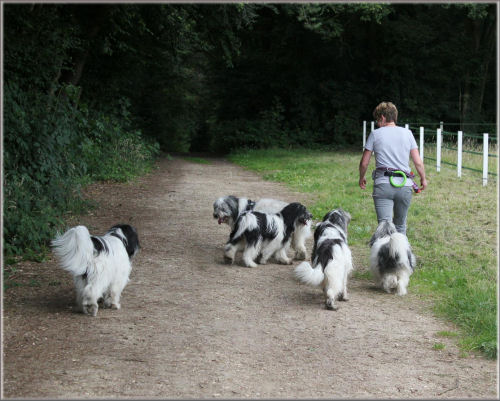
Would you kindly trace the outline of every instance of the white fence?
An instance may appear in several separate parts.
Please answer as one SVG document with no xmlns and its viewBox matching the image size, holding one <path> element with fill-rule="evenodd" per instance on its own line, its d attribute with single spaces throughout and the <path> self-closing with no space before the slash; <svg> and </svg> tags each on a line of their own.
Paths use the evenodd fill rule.
<svg viewBox="0 0 500 401">
<path fill-rule="evenodd" d="M 497 175 L 494 173 L 488 172 L 488 157 L 497 157 L 497 155 L 489 155 L 489 133 L 484 133 L 482 137 L 483 141 L 483 149 L 482 156 L 483 158 L 482 171 L 480 170 L 468 167 L 462 166 L 462 153 L 464 153 L 463 148 L 463 139 L 464 135 L 462 131 L 458 131 L 457 134 L 457 177 L 461 177 L 463 168 L 479 172 L 482 172 L 482 178 L 483 186 L 486 186 L 488 182 L 488 174 Z M 427 156 L 427 159 L 434 160 L 436 161 L 436 169 L 439 173 L 441 169 L 441 157 L 443 129 L 443 124 L 441 121 L 440 126 L 441 127 L 436 129 L 436 158 L 434 159 Z M 423 161 L 424 159 L 424 136 L 425 132 L 424 127 L 420 126 L 419 129 L 419 153 Z M 363 121 L 363 149 L 366 143 L 367 133 L 367 121 Z M 371 120 L 371 130 L 370 132 L 374 130 L 375 122 Z M 409 124 L 405 124 L 405 128 L 409 129 Z M 467 153 L 473 153 L 478 154 L 478 152 L 469 152 Z M 447 164 L 456 165 L 451 163 L 445 163 Z"/>
</svg>

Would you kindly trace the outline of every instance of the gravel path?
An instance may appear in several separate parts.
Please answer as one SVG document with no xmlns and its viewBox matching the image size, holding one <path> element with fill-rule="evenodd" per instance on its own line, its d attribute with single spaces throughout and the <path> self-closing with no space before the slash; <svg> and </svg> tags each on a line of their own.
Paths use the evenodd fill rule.
<svg viewBox="0 0 500 401">
<path fill-rule="evenodd" d="M 130 184 L 105 183 L 91 186 L 86 193 L 100 204 L 93 212 L 73 222 L 88 225 L 92 233 L 101 234 L 118 221 L 137 226 L 143 248 L 135 260 L 130 282 L 122 294 L 122 310 L 99 310 L 96 319 L 74 312 L 74 292 L 71 278 L 50 258 L 44 263 L 20 262 L 12 279 L 20 285 L 4 291 L 3 332 L 3 397 L 18 398 L 236 398 L 497 398 L 497 362 L 473 355 L 461 357 L 454 340 L 437 336 L 437 332 L 456 329 L 432 316 L 419 298 L 412 294 L 402 298 L 379 292 L 369 281 L 353 279 L 349 283 L 351 299 L 334 312 L 325 309 L 321 290 L 300 284 L 293 279 L 293 266 L 271 264 L 250 269 L 239 263 L 231 266 L 224 263 L 222 249 L 230 231 L 226 225 L 219 226 L 212 216 L 212 203 L 219 196 L 233 194 L 250 198 L 271 197 L 289 201 L 312 202 L 303 194 L 296 194 L 279 184 L 264 181 L 256 175 L 220 159 L 201 164 L 178 159 L 164 159 L 153 173 Z M 355 260 L 355 269 L 366 270 L 366 260 Z M 437 342 L 446 344 L 442 351 L 432 348 Z"/>
</svg>

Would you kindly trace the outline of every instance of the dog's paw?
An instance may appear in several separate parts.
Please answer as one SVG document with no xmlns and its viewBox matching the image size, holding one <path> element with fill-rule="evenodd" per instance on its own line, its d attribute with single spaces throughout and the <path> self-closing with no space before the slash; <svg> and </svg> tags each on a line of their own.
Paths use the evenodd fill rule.
<svg viewBox="0 0 500 401">
<path fill-rule="evenodd" d="M 326 300 L 326 308 L 330 310 L 338 310 L 338 306 L 335 304 L 334 300 L 329 298 L 329 299 Z"/>
<path fill-rule="evenodd" d="M 307 259 L 307 255 L 306 252 L 302 251 L 297 251 L 294 258 L 297 260 L 305 260 Z"/>
<path fill-rule="evenodd" d="M 119 310 L 121 307 L 122 306 L 118 303 L 112 303 L 111 305 L 111 309 Z"/>
<path fill-rule="evenodd" d="M 340 294 L 338 299 L 341 301 L 349 301 L 350 298 L 348 294 L 346 293 L 348 292 L 345 292 Z"/>
<path fill-rule="evenodd" d="M 258 266 L 256 263 L 252 262 L 248 262 L 247 264 L 246 262 L 246 266 L 250 268 L 254 268 Z"/>
<path fill-rule="evenodd" d="M 406 288 L 398 288 L 396 292 L 397 295 L 402 296 L 406 295 L 407 293 L 407 292 Z"/>
<path fill-rule="evenodd" d="M 83 313 L 95 317 L 97 314 L 98 309 L 98 305 L 96 304 L 84 304 L 83 307 Z"/>
<path fill-rule="evenodd" d="M 227 264 L 232 264 L 234 263 L 234 259 L 231 258 L 225 255 L 224 256 L 224 262 Z"/>
</svg>

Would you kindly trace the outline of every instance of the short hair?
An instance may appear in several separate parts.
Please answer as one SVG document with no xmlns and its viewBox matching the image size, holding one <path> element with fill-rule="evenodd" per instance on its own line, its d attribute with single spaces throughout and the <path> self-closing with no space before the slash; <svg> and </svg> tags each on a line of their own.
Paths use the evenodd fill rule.
<svg viewBox="0 0 500 401">
<path fill-rule="evenodd" d="M 377 121 L 383 116 L 385 117 L 387 122 L 392 122 L 397 123 L 398 113 L 398 111 L 395 105 L 391 102 L 382 102 L 374 109 L 373 114 L 375 121 Z"/>
</svg>

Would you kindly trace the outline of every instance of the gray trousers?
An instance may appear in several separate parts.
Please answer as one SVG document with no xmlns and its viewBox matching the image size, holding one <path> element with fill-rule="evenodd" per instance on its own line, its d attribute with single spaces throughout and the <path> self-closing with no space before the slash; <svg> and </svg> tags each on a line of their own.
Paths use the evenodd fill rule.
<svg viewBox="0 0 500 401">
<path fill-rule="evenodd" d="M 398 232 L 406 235 L 406 220 L 412 197 L 412 187 L 407 186 L 399 188 L 394 187 L 389 183 L 374 184 L 373 196 L 377 218 L 379 223 L 384 220 L 393 222 Z"/>
</svg>

